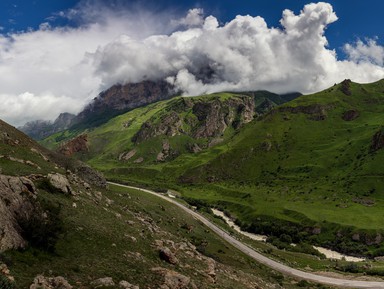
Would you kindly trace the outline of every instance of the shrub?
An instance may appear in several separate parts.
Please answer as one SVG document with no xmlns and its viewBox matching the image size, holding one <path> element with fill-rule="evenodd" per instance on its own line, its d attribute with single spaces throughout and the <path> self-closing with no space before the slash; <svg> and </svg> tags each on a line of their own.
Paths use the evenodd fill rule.
<svg viewBox="0 0 384 289">
<path fill-rule="evenodd" d="M 35 208 L 35 212 L 29 216 L 24 215 L 18 217 L 18 223 L 22 231 L 21 233 L 24 239 L 28 241 L 30 246 L 53 253 L 55 250 L 55 245 L 59 237 L 63 230 L 63 226 L 60 217 L 60 213 L 61 207 L 48 202 L 37 203 L 36 201 Z"/>
</svg>

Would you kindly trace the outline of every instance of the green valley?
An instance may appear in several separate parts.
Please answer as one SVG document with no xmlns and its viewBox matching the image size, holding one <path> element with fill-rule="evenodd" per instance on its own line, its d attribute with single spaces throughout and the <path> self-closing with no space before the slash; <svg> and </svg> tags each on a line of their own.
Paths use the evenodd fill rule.
<svg viewBox="0 0 384 289">
<path fill-rule="evenodd" d="M 180 192 L 187 201 L 202 207 L 217 207 L 227 212 L 246 230 L 278 237 L 287 236 L 280 246 L 285 247 L 290 241 L 317 244 L 346 253 L 369 256 L 379 256 L 384 253 L 382 220 L 383 196 L 383 139 L 382 132 L 384 100 L 384 81 L 370 84 L 358 84 L 347 80 L 319 93 L 302 96 L 285 103 L 263 98 L 256 94 L 225 93 L 189 98 L 177 98 L 152 104 L 118 116 L 102 126 L 82 133 L 87 135 L 87 149 L 74 153 L 78 157 L 103 172 L 108 178 L 165 190 L 170 188 Z M 48 146 L 57 146 L 57 140 L 72 136 L 74 132 L 68 131 L 50 137 L 43 142 Z M 262 113 L 258 110 L 267 103 L 274 103 Z"/>
</svg>

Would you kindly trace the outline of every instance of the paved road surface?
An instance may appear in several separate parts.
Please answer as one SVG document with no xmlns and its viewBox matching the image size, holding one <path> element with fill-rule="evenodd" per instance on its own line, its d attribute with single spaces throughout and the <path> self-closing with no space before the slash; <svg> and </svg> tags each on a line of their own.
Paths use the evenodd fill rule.
<svg viewBox="0 0 384 289">
<path fill-rule="evenodd" d="M 368 288 L 375 289 L 384 288 L 384 282 L 372 281 L 360 281 L 326 277 L 298 270 L 277 262 L 262 255 L 246 245 L 242 243 L 224 231 L 204 217 L 196 212 L 188 208 L 174 200 L 165 196 L 152 191 L 140 188 L 118 184 L 119 183 L 108 182 L 111 184 L 141 191 L 154 195 L 167 201 L 172 203 L 193 216 L 229 243 L 258 262 L 284 274 L 297 278 L 328 285 L 338 286 L 348 288 Z"/>
</svg>

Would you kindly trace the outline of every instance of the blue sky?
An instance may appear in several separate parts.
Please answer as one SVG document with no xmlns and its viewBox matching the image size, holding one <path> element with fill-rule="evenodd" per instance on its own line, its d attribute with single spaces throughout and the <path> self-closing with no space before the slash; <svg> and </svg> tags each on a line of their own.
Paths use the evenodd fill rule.
<svg viewBox="0 0 384 289">
<path fill-rule="evenodd" d="M 283 10 L 290 9 L 298 13 L 304 5 L 311 2 L 306 0 L 224 0 L 194 1 L 186 0 L 182 1 L 168 0 L 148 1 L 100 0 L 100 7 L 107 5 L 119 9 L 123 8 L 128 10 L 140 6 L 155 11 L 177 11 L 181 13 L 191 8 L 199 7 L 203 8 L 206 14 L 213 14 L 222 22 L 229 21 L 238 15 L 262 16 L 270 26 L 278 26 Z M 384 1 L 380 0 L 331 0 L 327 2 L 332 5 L 339 19 L 336 23 L 332 24 L 326 32 L 330 47 L 337 49 L 339 53 L 343 52 L 341 47 L 346 43 L 361 39 L 378 37 L 378 41 L 383 43 L 384 39 L 383 19 Z M 24 31 L 30 28 L 37 29 L 41 23 L 50 22 L 53 26 L 80 25 L 80 23 L 72 22 L 59 17 L 51 18 L 60 12 L 75 8 L 77 4 L 85 1 L 75 0 L 2 0 L 0 4 L 0 27 L 3 27 L 2 33 Z"/>
<path fill-rule="evenodd" d="M 138 82 L 145 80 L 165 80 L 189 96 L 221 91 L 268 90 L 279 93 L 298 91 L 306 94 L 319 91 L 347 78 L 360 83 L 372 82 L 384 78 L 384 47 L 383 22 L 384 0 L 331 0 L 323 2 L 315 2 L 299 0 L 212 0 L 208 1 L 142 0 L 133 1 L 119 0 L 1 0 L 0 6 L 0 118 L 16 126 L 35 119 L 53 120 L 62 112 L 77 113 L 102 91 L 117 83 Z"/>
</svg>

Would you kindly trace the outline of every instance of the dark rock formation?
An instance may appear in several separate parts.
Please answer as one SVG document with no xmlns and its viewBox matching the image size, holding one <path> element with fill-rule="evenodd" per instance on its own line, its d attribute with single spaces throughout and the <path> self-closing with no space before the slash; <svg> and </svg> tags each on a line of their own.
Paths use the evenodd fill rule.
<svg viewBox="0 0 384 289">
<path fill-rule="evenodd" d="M 168 99 L 175 95 L 176 93 L 171 85 L 164 81 L 143 81 L 139 83 L 117 84 L 102 92 L 81 112 L 75 118 L 72 123 L 76 127 L 94 127 L 104 123 L 116 115 L 126 112 L 132 109 L 162 100 Z"/>
<path fill-rule="evenodd" d="M 357 110 L 351 109 L 353 110 L 349 110 L 343 113 L 342 118 L 342 119 L 346 121 L 350 121 L 354 120 L 360 116 L 360 114 Z"/>
<path fill-rule="evenodd" d="M 169 248 L 165 247 L 164 247 L 159 250 L 159 255 L 161 259 L 169 263 L 174 265 L 178 263 L 179 262 L 175 255 L 173 254 Z"/>
<path fill-rule="evenodd" d="M 277 110 L 273 110 L 272 113 L 274 113 L 278 111 L 281 112 L 287 112 L 295 114 L 299 113 L 303 113 L 309 115 L 309 119 L 317 121 L 324 120 L 327 118 L 327 111 L 332 109 L 334 105 L 327 104 L 329 105 L 314 104 L 313 105 L 301 106 L 294 107 L 288 106 L 279 107 Z"/>
<path fill-rule="evenodd" d="M 371 142 L 371 148 L 370 146 L 371 152 L 374 152 L 383 148 L 384 146 L 384 127 L 374 134 L 374 135 Z"/>
<path fill-rule="evenodd" d="M 133 138 L 132 142 L 139 143 L 157 136 L 163 135 L 171 137 L 176 135 L 185 134 L 195 138 L 215 138 L 221 136 L 230 125 L 236 129 L 244 124 L 253 120 L 255 112 L 255 107 L 254 98 L 247 96 L 235 97 L 223 100 L 219 98 L 196 99 L 190 98 L 182 98 L 177 100 L 171 107 L 172 110 L 168 111 L 159 118 L 155 116 L 143 124 L 141 128 Z M 187 112 L 187 115 L 183 118 L 179 115 L 183 112 Z M 188 129 L 184 130 L 184 124 Z"/>
<path fill-rule="evenodd" d="M 342 81 L 339 89 L 346 95 L 348 96 L 352 95 L 351 89 L 350 86 L 352 82 L 350 79 L 344 79 L 346 80 Z"/>
<path fill-rule="evenodd" d="M 181 126 L 182 128 L 182 122 L 179 116 L 176 112 L 172 111 L 170 113 L 162 116 L 160 120 L 156 124 L 151 120 L 144 123 L 141 128 L 133 138 L 132 141 L 139 143 L 143 141 L 160 135 L 173 136 L 180 134 L 182 131 Z"/>
</svg>

